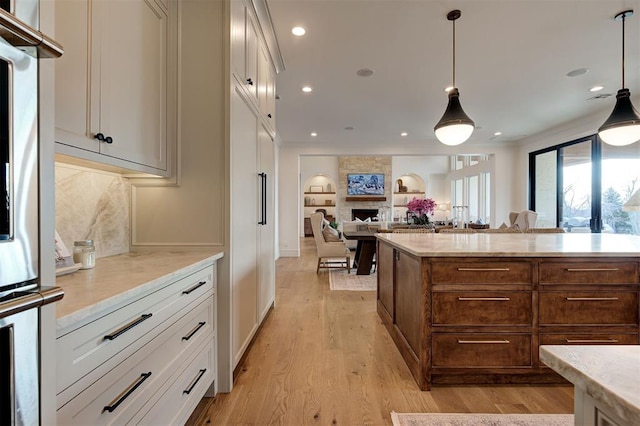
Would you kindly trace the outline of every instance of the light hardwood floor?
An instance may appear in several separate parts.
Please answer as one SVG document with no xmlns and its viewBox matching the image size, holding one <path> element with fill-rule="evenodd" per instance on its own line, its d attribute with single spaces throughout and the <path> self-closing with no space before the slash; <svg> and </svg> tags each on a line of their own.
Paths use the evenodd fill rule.
<svg viewBox="0 0 640 426">
<path fill-rule="evenodd" d="M 493 385 L 437 386 L 428 392 L 420 391 L 376 312 L 376 292 L 354 292 L 330 291 L 327 270 L 316 273 L 315 246 L 311 237 L 302 240 L 302 256 L 298 258 L 282 258 L 277 261 L 276 284 L 276 304 L 250 349 L 232 392 L 228 394 L 220 394 L 214 399 L 204 398 L 187 424 L 200 425 L 210 423 L 214 425 L 387 425 L 391 424 L 390 412 L 569 413 L 573 413 L 573 388 L 569 385 Z"/>
</svg>

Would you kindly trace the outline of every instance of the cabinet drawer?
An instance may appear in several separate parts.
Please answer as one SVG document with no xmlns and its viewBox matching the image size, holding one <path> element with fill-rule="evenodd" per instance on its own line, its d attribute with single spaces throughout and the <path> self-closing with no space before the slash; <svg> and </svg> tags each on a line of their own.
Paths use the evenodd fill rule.
<svg viewBox="0 0 640 426">
<path fill-rule="evenodd" d="M 57 388 L 59 393 L 100 366 L 100 372 L 96 373 L 95 380 L 110 370 L 127 356 L 142 346 L 163 330 L 157 327 L 178 311 L 205 294 L 212 292 L 212 268 L 207 268 L 182 279 L 110 313 L 57 339 L 57 360 L 58 376 Z"/>
<path fill-rule="evenodd" d="M 619 344 L 624 345 L 633 345 L 639 343 L 638 334 L 625 334 L 583 333 L 551 334 L 541 333 L 540 336 L 540 345 L 615 345 Z"/>
<path fill-rule="evenodd" d="M 434 292 L 432 302 L 433 324 L 446 325 L 530 325 L 532 321 L 532 311 L 531 292 Z"/>
<path fill-rule="evenodd" d="M 473 368 L 494 367 L 526 367 L 531 366 L 531 334 L 481 333 L 461 333 L 459 334 L 433 334 L 432 361 L 433 367 L 468 367 Z"/>
<path fill-rule="evenodd" d="M 174 373 L 175 369 L 170 367 L 175 359 L 181 356 L 187 357 L 190 349 L 196 348 L 212 336 L 212 326 L 197 328 L 201 322 L 212 325 L 213 315 L 213 304 L 209 301 L 202 304 L 175 322 L 166 330 L 166 334 L 158 336 L 111 371 L 95 382 L 58 410 L 58 424 L 89 424 L 94 425 L 126 423 L 145 404 L 149 401 L 166 380 Z M 190 336 L 188 340 L 183 339 Z"/>
<path fill-rule="evenodd" d="M 485 262 L 447 262 L 435 261 L 432 266 L 432 279 L 434 284 L 530 284 L 532 281 L 532 267 L 530 263 L 526 262 L 493 262 L 489 260 Z"/>
<path fill-rule="evenodd" d="M 151 406 L 138 424 L 155 426 L 163 424 L 172 425 L 184 424 L 215 379 L 215 345 L 208 344 L 203 347 L 195 358 L 183 369 L 183 365 L 179 365 L 180 370 L 175 380 L 168 387 L 156 403 Z"/>
<path fill-rule="evenodd" d="M 539 299 L 540 306 L 539 311 L 539 321 L 541 325 L 568 325 L 573 324 L 588 325 L 633 325 L 638 323 L 638 296 L 636 292 L 540 292 Z"/>
<path fill-rule="evenodd" d="M 596 262 L 581 263 L 571 263 L 567 262 L 557 263 L 553 263 L 549 262 L 540 264 L 540 284 L 634 284 L 638 283 L 638 271 L 636 263 L 626 262 Z"/>
</svg>

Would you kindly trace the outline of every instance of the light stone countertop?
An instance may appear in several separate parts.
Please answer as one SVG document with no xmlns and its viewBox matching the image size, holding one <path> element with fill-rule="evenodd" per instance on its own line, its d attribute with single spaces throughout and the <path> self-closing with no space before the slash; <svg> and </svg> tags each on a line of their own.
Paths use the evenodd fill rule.
<svg viewBox="0 0 640 426">
<path fill-rule="evenodd" d="M 605 346 L 595 345 L 589 346 L 541 345 L 540 350 L 540 359 L 555 371 L 596 400 L 611 408 L 620 418 L 634 425 L 640 425 L 640 345 L 615 345 Z"/>
<path fill-rule="evenodd" d="M 640 257 L 640 236 L 612 234 L 560 233 L 556 234 L 512 233 L 507 234 L 475 233 L 470 234 L 436 233 L 413 234 L 407 233 L 379 233 L 375 235 L 379 240 L 387 242 L 416 256 L 425 257 L 461 257 L 465 256 L 486 257 L 500 256 L 515 257 L 569 257 L 573 256 L 586 257 Z"/>
<path fill-rule="evenodd" d="M 57 277 L 56 284 L 64 290 L 64 297 L 56 305 L 57 331 L 65 329 L 132 297 L 148 293 L 168 282 L 197 271 L 223 257 L 223 250 L 209 250 L 207 251 L 130 253 L 96 259 L 96 268 L 76 271 L 71 274 Z"/>
</svg>

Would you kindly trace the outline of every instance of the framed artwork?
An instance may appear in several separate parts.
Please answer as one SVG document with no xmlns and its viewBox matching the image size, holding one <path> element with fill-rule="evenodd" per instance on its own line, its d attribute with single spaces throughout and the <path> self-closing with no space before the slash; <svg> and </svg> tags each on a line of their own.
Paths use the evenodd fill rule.
<svg viewBox="0 0 640 426">
<path fill-rule="evenodd" d="M 312 186 L 314 185 L 310 186 L 310 191 L 308 192 L 324 192 L 323 190 L 323 186 Z"/>
</svg>

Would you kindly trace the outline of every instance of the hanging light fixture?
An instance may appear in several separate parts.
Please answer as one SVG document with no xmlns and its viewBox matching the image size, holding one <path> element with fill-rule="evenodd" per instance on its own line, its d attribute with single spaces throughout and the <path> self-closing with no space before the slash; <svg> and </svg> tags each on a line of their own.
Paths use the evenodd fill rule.
<svg viewBox="0 0 640 426">
<path fill-rule="evenodd" d="M 616 103 L 610 116 L 598 130 L 599 137 L 606 143 L 615 146 L 621 146 L 628 145 L 640 140 L 640 117 L 631 102 L 629 89 L 625 87 L 625 76 L 624 72 L 625 64 L 625 19 L 633 16 L 633 10 L 628 10 L 615 15 L 615 21 L 622 21 L 622 88 L 617 92 L 616 99 Z"/>
<path fill-rule="evenodd" d="M 459 96 L 459 91 L 455 84 L 455 21 L 461 17 L 461 10 L 453 10 L 447 14 L 447 19 L 453 23 L 453 75 L 452 88 L 449 92 L 448 97 L 448 104 L 443 116 L 434 128 L 435 134 L 439 141 L 446 145 L 454 146 L 465 142 L 471 135 L 474 129 L 474 122 L 466 114 L 460 105 Z"/>
</svg>

